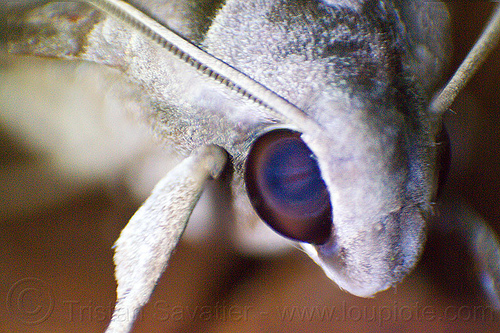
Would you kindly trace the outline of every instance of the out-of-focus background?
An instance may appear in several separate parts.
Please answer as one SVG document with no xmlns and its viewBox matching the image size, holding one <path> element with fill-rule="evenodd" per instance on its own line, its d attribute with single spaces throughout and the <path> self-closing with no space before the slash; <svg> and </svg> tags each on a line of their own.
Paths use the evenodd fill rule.
<svg viewBox="0 0 500 333">
<path fill-rule="evenodd" d="M 362 299 L 343 292 L 304 254 L 297 250 L 275 257 L 249 258 L 232 251 L 223 239 L 211 236 L 196 242 L 182 242 L 148 304 L 140 315 L 133 332 L 479 332 L 500 332 L 500 313 L 494 312 L 481 291 L 471 260 L 455 235 L 430 235 L 421 263 L 401 284 L 370 299 Z M 12 135 L 11 124 L 1 123 L 0 128 L 0 186 L 2 200 L 0 218 L 0 332 L 102 332 L 110 319 L 115 300 L 115 284 L 111 248 L 121 229 L 140 204 L 138 198 L 144 189 L 130 186 L 144 170 L 159 172 L 155 160 L 144 156 L 158 155 L 155 147 L 118 163 L 129 166 L 117 174 L 108 172 L 105 165 L 100 167 L 100 177 L 64 177 L 46 166 L 38 151 L 29 150 L 27 142 Z M 463 198 L 500 233 L 500 79 L 500 51 L 496 50 L 456 102 L 446 120 L 452 142 L 453 160 L 446 196 Z M 453 17 L 455 57 L 450 73 L 456 68 L 484 26 L 494 4 L 486 2 L 452 1 L 449 6 Z M 227 185 L 222 181 L 211 185 L 217 195 L 225 195 Z M 48 145 L 61 139 L 49 128 L 45 128 Z M 127 140 L 128 145 L 150 145 L 143 136 Z M 210 219 L 215 215 L 199 209 L 195 218 Z M 90 151 L 70 152 L 85 159 L 95 158 Z M 55 88 L 47 87 L 47 103 L 51 103 Z M 29 66 L 50 66 L 46 60 Z M 118 141 L 123 133 L 113 133 L 110 137 Z M 85 81 L 85 71 L 73 79 Z M 86 84 L 73 94 L 85 94 Z M 6 90 L 0 92 L 0 99 L 8 98 Z M 21 81 L 19 86 L 29 90 L 29 84 Z M 100 85 L 112 90 L 105 81 Z M 98 103 L 114 103 L 107 99 Z M 81 127 L 83 119 L 74 123 Z"/>
</svg>

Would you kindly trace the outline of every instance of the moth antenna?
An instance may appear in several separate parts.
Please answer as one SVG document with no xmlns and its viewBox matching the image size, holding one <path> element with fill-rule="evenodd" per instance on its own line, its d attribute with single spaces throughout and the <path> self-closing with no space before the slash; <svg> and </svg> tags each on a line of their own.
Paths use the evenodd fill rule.
<svg viewBox="0 0 500 333">
<path fill-rule="evenodd" d="M 500 4 L 497 4 L 494 13 L 479 39 L 448 83 L 432 102 L 430 108 L 431 114 L 440 116 L 448 110 L 458 94 L 466 85 L 491 52 L 497 45 L 500 38 Z"/>
<path fill-rule="evenodd" d="M 118 0 L 83 0 L 140 32 L 151 40 L 156 42 L 173 54 L 177 55 L 179 59 L 194 67 L 201 73 L 215 80 L 241 95 L 266 108 L 278 118 L 287 120 L 302 128 L 302 126 L 311 130 L 321 131 L 322 127 L 302 110 L 274 92 L 233 67 L 206 52 L 168 28 L 163 26 L 126 2 Z"/>
</svg>

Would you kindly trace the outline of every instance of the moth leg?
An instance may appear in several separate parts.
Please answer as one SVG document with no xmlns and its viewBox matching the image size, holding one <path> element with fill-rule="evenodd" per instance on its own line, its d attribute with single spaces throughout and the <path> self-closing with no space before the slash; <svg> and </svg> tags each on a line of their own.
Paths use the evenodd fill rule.
<svg viewBox="0 0 500 333">
<path fill-rule="evenodd" d="M 468 207 L 464 207 L 462 211 L 461 228 L 467 243 L 476 262 L 480 276 L 480 282 L 491 303 L 494 305 L 497 310 L 500 310 L 500 244 L 497 235 L 482 217 Z"/>
<path fill-rule="evenodd" d="M 118 285 L 117 290 L 117 301 L 111 321 L 106 332 L 110 333 L 127 332 L 131 330 L 135 318 L 141 308 L 148 300 L 183 232 L 192 211 L 201 194 L 206 181 L 219 176 L 225 165 L 227 156 L 224 150 L 216 146 L 203 146 L 195 151 L 167 174 L 155 187 L 150 196 L 133 216 L 121 233 L 115 244 L 115 274 Z"/>
<path fill-rule="evenodd" d="M 440 208 L 441 219 L 446 219 L 446 225 L 440 224 L 438 228 L 456 232 L 464 242 L 474 261 L 479 275 L 479 281 L 491 304 L 498 310 L 500 310 L 500 242 L 495 232 L 481 216 L 468 205 L 459 200 L 457 201 L 446 201 Z"/>
</svg>

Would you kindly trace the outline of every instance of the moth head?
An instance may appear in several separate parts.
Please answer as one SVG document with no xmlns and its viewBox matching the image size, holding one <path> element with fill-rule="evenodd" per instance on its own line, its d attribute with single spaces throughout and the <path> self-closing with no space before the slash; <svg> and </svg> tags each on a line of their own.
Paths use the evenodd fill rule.
<svg viewBox="0 0 500 333">
<path fill-rule="evenodd" d="M 296 130 L 284 128 L 272 129 L 259 136 L 253 143 L 246 162 L 245 181 L 250 200 L 259 217 L 279 234 L 299 242 L 306 251 L 340 287 L 358 296 L 370 296 L 399 282 L 407 275 L 418 259 L 425 239 L 425 217 L 429 216 L 440 178 L 444 180 L 445 172 L 440 171 L 439 165 L 446 165 L 447 151 L 436 149 L 439 145 L 420 147 L 419 140 L 443 140 L 436 134 L 427 135 L 413 133 L 403 116 L 396 114 L 385 122 L 377 121 L 371 122 L 366 113 L 361 117 L 348 118 L 341 131 L 334 131 L 335 125 L 323 133 L 302 133 Z"/>
</svg>

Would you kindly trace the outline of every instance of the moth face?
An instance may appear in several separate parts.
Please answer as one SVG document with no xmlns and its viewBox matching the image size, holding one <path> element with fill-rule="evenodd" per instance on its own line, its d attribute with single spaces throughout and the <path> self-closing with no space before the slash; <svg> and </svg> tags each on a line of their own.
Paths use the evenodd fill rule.
<svg viewBox="0 0 500 333">
<path fill-rule="evenodd" d="M 322 267 L 326 274 L 342 288 L 358 296 L 370 296 L 401 281 L 416 263 L 422 249 L 425 238 L 425 216 L 430 216 L 430 205 L 439 177 L 432 171 L 435 163 L 439 163 L 447 155 L 428 150 L 427 155 L 419 156 L 408 150 L 410 135 L 402 118 L 398 124 L 395 116 L 385 127 L 375 130 L 361 129 L 353 124 L 347 124 L 337 140 L 334 135 L 309 135 L 286 129 L 275 129 L 263 134 L 254 142 L 247 159 L 245 171 L 245 181 L 250 200 L 259 217 L 279 234 L 300 242 L 305 251 Z M 432 162 L 427 156 L 433 156 Z M 383 129 L 385 136 L 380 135 Z"/>
<path fill-rule="evenodd" d="M 245 178 L 248 195 L 258 216 L 281 235 L 301 242 L 307 252 L 341 288 L 359 296 L 370 296 L 400 281 L 416 263 L 423 245 L 425 230 L 424 215 L 429 215 L 437 184 L 436 163 L 438 156 L 435 144 L 440 121 L 430 120 L 426 110 L 427 91 L 417 86 L 416 80 L 408 71 L 413 67 L 410 52 L 397 46 L 407 42 L 403 35 L 405 27 L 392 3 L 361 1 L 358 7 L 346 6 L 346 2 L 281 2 L 265 1 L 258 6 L 229 0 L 219 13 L 204 42 L 210 52 L 234 66 L 297 106 L 318 123 L 321 129 L 310 129 L 302 124 L 283 122 L 282 129 L 266 130 L 254 141 L 246 162 Z M 234 38 L 245 34 L 245 39 Z"/>
<path fill-rule="evenodd" d="M 22 19 L 27 26 L 19 31 L 17 16 L 5 27 L 14 26 L 13 40 L 20 43 L 12 51 L 88 60 L 119 68 L 148 94 L 147 107 L 160 134 L 174 137 L 178 149 L 184 149 L 191 154 L 167 173 L 123 230 L 115 245 L 117 304 L 107 332 L 129 332 L 140 309 L 147 302 L 178 243 L 195 205 L 208 179 L 220 177 L 230 154 L 234 168 L 236 201 L 240 200 L 242 175 L 251 202 L 259 217 L 279 234 L 302 244 L 306 251 L 341 288 L 360 296 L 370 296 L 400 281 L 415 264 L 423 246 L 425 225 L 440 184 L 446 176 L 447 136 L 440 119 L 454 97 L 442 92 L 433 103 L 429 95 L 446 57 L 443 34 L 446 23 L 446 10 L 433 2 L 366 0 L 264 0 L 256 1 L 228 0 L 218 12 L 202 42 L 201 35 L 207 21 L 197 23 L 200 29 L 189 26 L 190 34 L 208 53 L 194 46 L 124 2 L 112 0 L 86 0 L 107 14 L 72 4 L 55 4 Z M 483 287 L 495 303 L 498 298 L 498 242 L 493 232 L 465 207 L 451 219 L 463 230 L 486 283 Z M 494 44 L 491 36 L 499 31 L 500 9 L 496 15 L 496 27 L 479 44 Z M 197 11 L 196 1 L 188 1 L 179 12 Z M 459 91 L 460 85 L 450 83 L 443 92 Z"/>
</svg>

